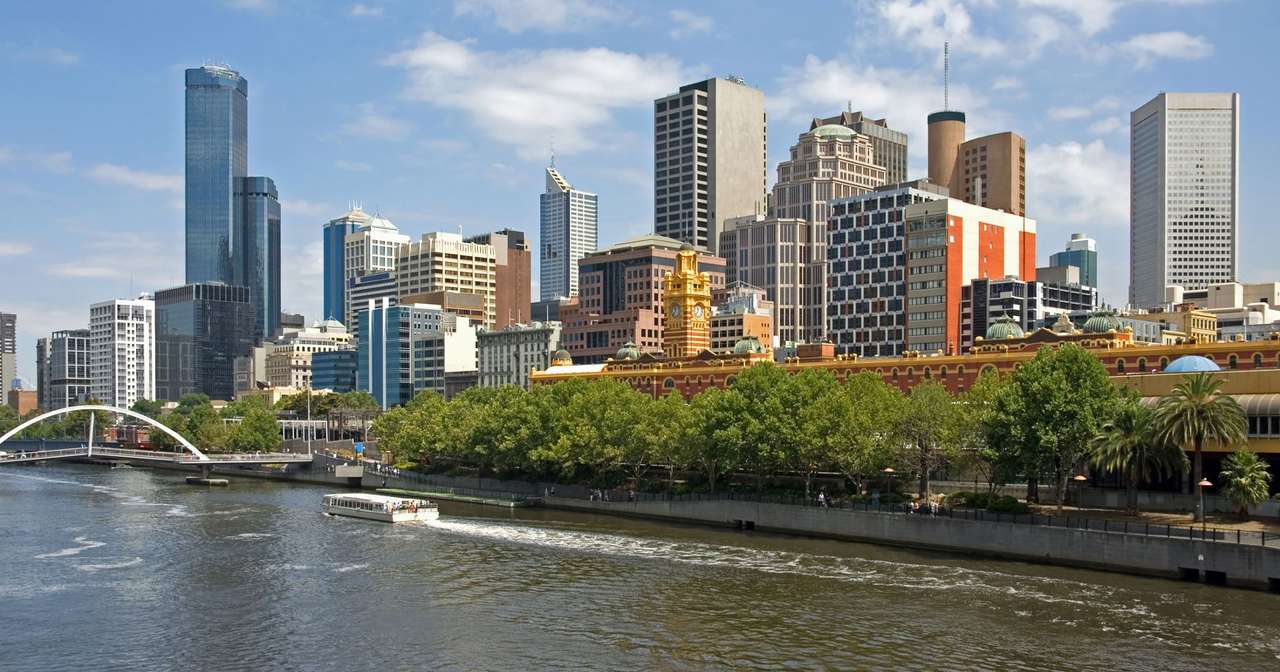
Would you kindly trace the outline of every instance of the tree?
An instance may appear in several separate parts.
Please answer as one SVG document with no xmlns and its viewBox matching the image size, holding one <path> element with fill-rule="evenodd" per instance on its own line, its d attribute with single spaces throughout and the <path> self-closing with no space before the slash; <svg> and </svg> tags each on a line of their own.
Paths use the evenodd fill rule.
<svg viewBox="0 0 1280 672">
<path fill-rule="evenodd" d="M 690 403 L 693 424 L 702 430 L 692 435 L 694 461 L 708 478 L 710 491 L 714 494 L 719 475 L 732 471 L 739 464 L 740 434 L 734 424 L 737 418 L 726 402 L 728 392 L 716 387 L 711 387 L 696 395 Z"/>
<path fill-rule="evenodd" d="M 1047 471 L 1054 475 L 1059 512 L 1062 506 L 1069 472 L 1077 468 L 1086 454 L 1091 441 L 1099 432 L 1103 423 L 1113 416 L 1119 400 L 1118 392 L 1103 366 L 1091 352 L 1076 344 L 1069 343 L 1057 347 L 1041 346 L 1034 358 L 1014 371 L 1011 389 L 998 397 L 990 428 L 990 436 L 1010 443 L 1030 482 Z"/>
<path fill-rule="evenodd" d="M 1254 453 L 1246 449 L 1238 449 L 1224 461 L 1219 477 L 1225 495 L 1233 502 L 1242 518 L 1247 518 L 1249 506 L 1265 501 L 1269 497 L 1271 477 L 1268 464 Z"/>
<path fill-rule="evenodd" d="M 870 372 L 862 372 L 845 380 L 844 390 L 853 409 L 847 424 L 840 432 L 841 441 L 836 444 L 831 456 L 835 466 L 862 491 L 866 478 L 877 474 L 894 461 L 894 455 L 900 445 L 899 431 L 904 399 L 900 391 L 884 382 L 880 376 Z"/>
<path fill-rule="evenodd" d="M 239 423 L 230 429 L 226 447 L 235 452 L 250 452 L 261 453 L 277 451 L 282 442 L 281 433 L 274 414 L 264 407 L 250 407 L 245 410 Z"/>
<path fill-rule="evenodd" d="M 1163 440 L 1155 430 L 1154 412 L 1130 394 L 1121 404 L 1114 415 L 1101 429 L 1092 441 L 1090 459 L 1096 468 L 1121 474 L 1126 487 L 1127 511 L 1138 513 L 1137 491 L 1139 483 L 1183 471 L 1187 458 L 1179 446 Z"/>
<path fill-rule="evenodd" d="M 647 459 L 650 464 L 665 466 L 667 473 L 667 491 L 673 490 L 676 471 L 691 464 L 695 456 L 693 450 L 697 436 L 703 429 L 694 425 L 692 408 L 677 391 L 671 393 L 649 404 L 648 411 L 643 420 L 643 434 L 646 440 Z"/>
<path fill-rule="evenodd" d="M 157 420 L 163 415 L 164 409 L 164 405 L 162 401 L 144 399 L 140 399 L 133 404 L 130 410 L 137 412 Z"/>
<path fill-rule="evenodd" d="M 927 498 L 930 494 L 930 473 L 941 465 L 949 455 L 952 446 L 947 429 L 952 423 L 954 401 L 948 392 L 936 381 L 926 381 L 916 386 L 910 391 L 899 419 L 899 434 L 911 447 L 910 459 L 919 471 L 919 495 Z"/>
<path fill-rule="evenodd" d="M 986 481 L 988 494 L 994 493 L 997 485 L 1005 483 L 1017 468 L 1018 455 L 1010 443 L 993 431 L 1001 397 L 1012 392 L 1012 384 L 1009 377 L 993 370 L 980 374 L 974 384 L 958 398 L 952 418 L 953 424 L 951 430 L 962 458 Z"/>
<path fill-rule="evenodd" d="M 770 361 L 752 366 L 738 376 L 735 383 L 719 399 L 721 411 L 732 418 L 731 426 L 721 430 L 721 439 L 737 447 L 739 464 L 751 470 L 755 477 L 757 492 L 762 489 L 764 477 L 790 461 L 801 438 L 797 422 L 796 410 L 800 405 L 800 393 L 790 375 Z"/>
<path fill-rule="evenodd" d="M 1214 441 L 1226 448 L 1232 448 L 1244 443 L 1246 430 L 1245 414 L 1235 399 L 1220 392 L 1225 380 L 1202 372 L 1192 376 L 1187 376 L 1159 401 L 1155 413 L 1156 429 L 1164 439 L 1194 453 L 1192 482 L 1198 483 L 1203 479 L 1202 450 L 1206 441 Z"/>
<path fill-rule="evenodd" d="M 0 405 L 0 434 L 6 433 L 21 423 L 22 420 L 15 409 L 7 405 Z"/>
<path fill-rule="evenodd" d="M 788 399 L 783 411 L 794 418 L 797 441 L 792 453 L 792 462 L 805 476 L 805 498 L 810 498 L 813 477 L 819 471 L 833 465 L 833 456 L 851 440 L 846 430 L 852 425 L 855 413 L 852 398 L 830 371 L 809 369 L 790 377 Z"/>
<path fill-rule="evenodd" d="M 534 458 L 557 463 L 565 475 L 574 474 L 579 466 L 588 466 L 597 477 L 603 477 L 621 464 L 625 456 L 634 453 L 633 443 L 643 440 L 635 429 L 639 426 L 643 405 L 648 399 L 623 382 L 611 379 L 589 381 L 580 393 L 570 398 L 565 409 L 562 433 L 553 444 L 536 452 Z"/>
</svg>

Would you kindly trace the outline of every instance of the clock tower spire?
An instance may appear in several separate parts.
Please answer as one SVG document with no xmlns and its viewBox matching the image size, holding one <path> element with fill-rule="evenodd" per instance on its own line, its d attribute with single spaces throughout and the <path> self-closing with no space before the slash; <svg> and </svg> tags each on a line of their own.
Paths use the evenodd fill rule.
<svg viewBox="0 0 1280 672">
<path fill-rule="evenodd" d="M 686 243 L 677 253 L 675 271 L 666 275 L 663 280 L 663 303 L 665 318 L 663 334 L 663 353 L 668 358 L 682 358 L 691 357 L 710 347 L 711 278 L 707 272 L 698 272 L 698 253 Z"/>
</svg>

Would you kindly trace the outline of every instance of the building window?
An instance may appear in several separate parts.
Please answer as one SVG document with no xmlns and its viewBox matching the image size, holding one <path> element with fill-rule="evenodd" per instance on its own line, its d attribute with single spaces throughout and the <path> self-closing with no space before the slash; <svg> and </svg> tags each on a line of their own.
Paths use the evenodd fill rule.
<svg viewBox="0 0 1280 672">
<path fill-rule="evenodd" d="M 940 367 L 940 377 L 945 380 L 948 376 L 948 367 L 944 365 Z"/>
<path fill-rule="evenodd" d="M 981 367 L 979 374 L 981 376 L 990 373 L 995 373 L 997 370 L 995 366 L 991 364 L 986 364 Z"/>
<path fill-rule="evenodd" d="M 1139 358 L 1137 365 L 1139 372 L 1147 372 L 1147 360 L 1144 358 Z"/>
<path fill-rule="evenodd" d="M 1162 370 L 1166 369 L 1169 363 L 1168 357 L 1162 357 L 1160 360 L 1160 369 Z"/>
<path fill-rule="evenodd" d="M 1228 365 L 1230 369 L 1238 369 L 1238 359 L 1237 355 L 1233 354 L 1229 356 Z"/>
<path fill-rule="evenodd" d="M 672 389 L 675 387 L 675 383 L 674 379 L 670 378 L 666 378 L 663 382 L 663 389 Z"/>
<path fill-rule="evenodd" d="M 1253 368 L 1257 369 L 1262 368 L 1263 364 L 1263 357 L 1261 353 L 1254 353 L 1253 358 Z"/>
<path fill-rule="evenodd" d="M 1125 374 L 1125 361 L 1126 360 L 1122 359 L 1117 360 L 1115 365 L 1116 367 L 1116 372 L 1119 374 Z"/>
</svg>

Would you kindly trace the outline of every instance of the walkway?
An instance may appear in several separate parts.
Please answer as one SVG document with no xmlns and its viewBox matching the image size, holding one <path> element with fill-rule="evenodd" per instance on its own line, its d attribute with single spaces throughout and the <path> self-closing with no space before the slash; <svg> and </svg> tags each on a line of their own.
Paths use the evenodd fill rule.
<svg viewBox="0 0 1280 672">
<path fill-rule="evenodd" d="M 0 465 L 60 459 L 93 457 L 157 463 L 168 463 L 185 464 L 208 467 L 226 465 L 296 463 L 310 463 L 313 458 L 308 454 L 286 453 L 257 453 L 205 454 L 206 459 L 184 452 L 137 450 L 98 446 L 79 446 L 81 447 L 35 451 L 26 451 L 0 456 Z"/>
</svg>

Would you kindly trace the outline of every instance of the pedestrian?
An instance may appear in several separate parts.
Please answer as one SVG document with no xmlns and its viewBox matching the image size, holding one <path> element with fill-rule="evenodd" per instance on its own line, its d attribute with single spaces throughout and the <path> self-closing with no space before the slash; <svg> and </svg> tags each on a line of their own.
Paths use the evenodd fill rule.
<svg viewBox="0 0 1280 672">
<path fill-rule="evenodd" d="M 553 487 L 550 489 L 550 493 L 552 497 L 555 497 L 556 495 L 556 491 L 555 487 Z"/>
<path fill-rule="evenodd" d="M 824 508 L 826 507 L 825 492 L 819 491 L 817 499 L 818 499 L 818 503 L 820 507 Z"/>
</svg>

